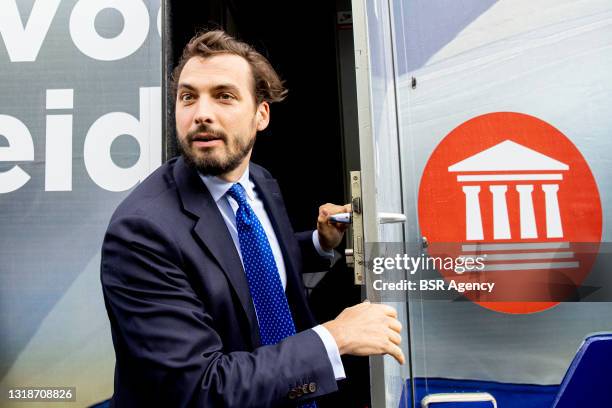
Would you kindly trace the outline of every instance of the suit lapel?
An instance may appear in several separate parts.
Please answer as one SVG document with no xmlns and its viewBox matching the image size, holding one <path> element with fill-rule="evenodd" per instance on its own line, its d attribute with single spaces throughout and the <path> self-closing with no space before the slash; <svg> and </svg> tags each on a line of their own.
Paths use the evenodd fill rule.
<svg viewBox="0 0 612 408">
<path fill-rule="evenodd" d="M 301 276 L 299 274 L 300 268 L 298 264 L 300 257 L 299 248 L 292 247 L 288 244 L 295 242 L 295 238 L 291 224 L 286 212 L 280 189 L 275 179 L 266 177 L 258 166 L 252 164 L 250 167 L 250 174 L 260 194 L 272 224 L 280 247 L 283 255 L 287 277 L 287 296 L 293 293 L 296 297 L 295 301 L 299 301 L 301 305 L 295 304 L 291 305 L 291 309 L 294 314 L 294 320 L 297 322 L 300 313 L 295 309 L 299 306 L 300 310 L 305 308 L 305 299 L 302 290 Z"/>
<path fill-rule="evenodd" d="M 194 233 L 220 266 L 234 290 L 248 319 L 253 347 L 260 344 L 259 332 L 256 315 L 244 270 L 238 252 L 216 203 L 195 170 L 188 166 L 182 157 L 177 160 L 174 174 L 178 189 L 184 209 L 198 218 L 197 222 L 194 228 Z"/>
<path fill-rule="evenodd" d="M 285 214 L 284 205 L 280 189 L 276 180 L 270 178 L 266 178 L 258 167 L 251 165 L 250 170 L 251 177 L 257 187 L 273 227 L 283 254 L 286 266 L 294 271 L 298 269 L 293 265 L 294 257 L 289 252 L 286 244 L 294 238 L 289 235 L 292 234 L 292 228 L 289 220 Z"/>
</svg>

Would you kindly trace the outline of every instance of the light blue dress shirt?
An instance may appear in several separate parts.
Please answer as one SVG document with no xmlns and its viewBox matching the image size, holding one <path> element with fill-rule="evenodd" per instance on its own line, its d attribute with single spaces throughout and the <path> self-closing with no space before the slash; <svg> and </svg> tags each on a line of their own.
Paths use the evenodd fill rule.
<svg viewBox="0 0 612 408">
<path fill-rule="evenodd" d="M 284 259 L 275 233 L 262 201 L 258 198 L 254 184 L 249 178 L 249 168 L 245 172 L 237 182 L 245 189 L 248 201 L 263 227 L 269 242 L 276 262 L 283 288 L 286 289 L 287 279 Z M 238 208 L 238 203 L 226 193 L 234 183 L 223 180 L 218 177 L 199 175 L 211 194 L 221 213 L 242 261 L 235 215 Z M 321 325 L 312 328 L 320 337 L 325 347 L 329 359 L 332 365 L 336 381 L 346 378 L 345 373 L 336 342 L 330 332 Z M 314 247 L 322 257 L 334 259 L 334 251 L 326 251 L 321 248 L 318 233 L 315 229 L 312 236 Z"/>
</svg>

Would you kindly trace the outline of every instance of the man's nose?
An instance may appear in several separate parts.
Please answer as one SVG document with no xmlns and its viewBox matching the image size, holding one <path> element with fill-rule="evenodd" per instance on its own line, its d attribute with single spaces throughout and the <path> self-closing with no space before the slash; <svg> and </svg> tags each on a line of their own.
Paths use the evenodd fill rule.
<svg viewBox="0 0 612 408">
<path fill-rule="evenodd" d="M 198 102 L 197 110 L 194 119 L 197 124 L 205 123 L 210 124 L 215 123 L 215 117 L 213 108 L 214 108 L 211 102 L 208 98 L 201 98 Z"/>
</svg>

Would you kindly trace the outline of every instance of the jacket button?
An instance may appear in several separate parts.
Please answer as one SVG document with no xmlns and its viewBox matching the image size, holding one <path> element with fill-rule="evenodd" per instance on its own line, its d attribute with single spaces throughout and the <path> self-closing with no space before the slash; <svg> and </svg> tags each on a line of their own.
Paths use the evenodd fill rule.
<svg viewBox="0 0 612 408">
<path fill-rule="evenodd" d="M 317 386 L 315 382 L 311 382 L 308 386 L 309 391 L 312 393 L 313 393 L 317 390 Z"/>
<path fill-rule="evenodd" d="M 291 390 L 288 395 L 289 399 L 293 400 L 294 399 L 296 398 L 296 394 L 295 390 Z"/>
<path fill-rule="evenodd" d="M 301 387 L 297 386 L 295 391 L 296 395 L 298 398 L 302 396 L 303 394 Z"/>
<path fill-rule="evenodd" d="M 310 392 L 309 388 L 309 384 L 303 384 L 301 388 L 303 394 L 308 394 Z"/>
</svg>

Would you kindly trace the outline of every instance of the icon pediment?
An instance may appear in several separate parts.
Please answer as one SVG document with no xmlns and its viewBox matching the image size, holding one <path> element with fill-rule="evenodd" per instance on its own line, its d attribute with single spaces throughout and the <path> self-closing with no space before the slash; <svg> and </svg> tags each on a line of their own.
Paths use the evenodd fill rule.
<svg viewBox="0 0 612 408">
<path fill-rule="evenodd" d="M 448 167 L 448 172 L 496 171 L 559 171 L 568 170 L 569 166 L 564 163 L 508 139 L 500 143 L 452 165 Z"/>
</svg>

